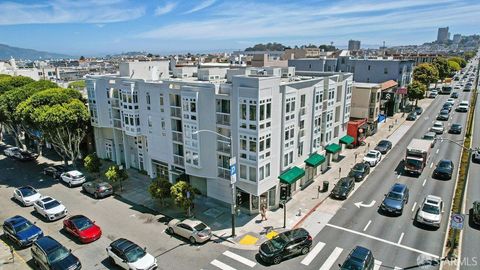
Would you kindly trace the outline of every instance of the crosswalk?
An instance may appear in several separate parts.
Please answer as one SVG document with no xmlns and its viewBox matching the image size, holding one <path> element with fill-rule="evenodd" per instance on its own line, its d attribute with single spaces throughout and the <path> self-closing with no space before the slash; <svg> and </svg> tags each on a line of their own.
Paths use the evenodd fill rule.
<svg viewBox="0 0 480 270">
<path fill-rule="evenodd" d="M 323 270 L 338 269 L 338 264 L 341 264 L 346 257 L 347 257 L 350 250 L 345 250 L 339 247 L 334 247 L 327 248 L 325 243 L 319 242 L 313 246 L 308 254 L 301 259 L 300 265 L 307 266 L 313 265 L 315 269 Z M 246 258 L 231 251 L 227 250 L 220 256 L 210 262 L 210 266 L 214 266 L 215 269 L 228 270 L 251 269 L 256 269 L 255 266 L 259 266 L 260 269 L 263 266 L 254 261 Z M 383 265 L 382 267 L 383 261 L 375 259 L 373 270 L 391 269 L 396 270 L 402 270 L 402 268 L 397 266 L 391 266 Z M 319 259 L 316 260 L 315 265 L 312 264 L 317 257 L 322 253 L 321 258 L 327 258 L 318 263 Z"/>
</svg>

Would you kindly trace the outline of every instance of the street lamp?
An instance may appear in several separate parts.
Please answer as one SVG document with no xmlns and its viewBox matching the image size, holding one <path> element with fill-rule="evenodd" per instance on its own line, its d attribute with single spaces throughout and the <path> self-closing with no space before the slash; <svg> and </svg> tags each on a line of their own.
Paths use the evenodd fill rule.
<svg viewBox="0 0 480 270">
<path fill-rule="evenodd" d="M 229 162 L 230 168 L 230 178 L 232 194 L 231 209 L 231 223 L 232 231 L 231 236 L 234 237 L 236 236 L 235 231 L 235 225 L 236 219 L 235 221 L 236 198 L 235 194 L 236 172 L 236 159 L 233 155 L 233 149 L 232 140 L 231 136 L 226 136 L 217 132 L 210 130 L 198 130 L 192 133 L 193 134 L 197 134 L 201 132 L 205 132 L 212 133 L 218 136 L 229 140 L 230 146 L 230 158 Z"/>
</svg>

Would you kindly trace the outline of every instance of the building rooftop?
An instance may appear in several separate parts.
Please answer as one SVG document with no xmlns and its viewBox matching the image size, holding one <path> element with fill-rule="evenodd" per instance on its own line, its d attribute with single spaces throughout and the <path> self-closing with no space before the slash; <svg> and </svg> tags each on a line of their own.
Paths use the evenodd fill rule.
<svg viewBox="0 0 480 270">
<path fill-rule="evenodd" d="M 363 88 L 368 88 L 381 87 L 381 84 L 375 83 L 368 83 L 358 82 L 354 82 L 353 85 L 354 87 Z"/>
</svg>

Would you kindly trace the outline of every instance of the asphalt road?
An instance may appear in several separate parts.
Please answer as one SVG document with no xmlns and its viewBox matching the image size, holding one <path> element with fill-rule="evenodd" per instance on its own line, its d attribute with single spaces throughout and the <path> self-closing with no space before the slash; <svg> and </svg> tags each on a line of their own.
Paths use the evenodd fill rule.
<svg viewBox="0 0 480 270">
<path fill-rule="evenodd" d="M 468 183 L 465 201 L 466 223 L 464 226 L 461 249 L 461 270 L 471 270 L 480 268 L 479 244 L 480 242 L 480 226 L 474 224 L 470 215 L 472 207 L 474 201 L 480 201 L 480 181 L 478 181 L 478 175 L 480 175 L 480 164 L 470 163 L 470 166 L 468 176 Z M 475 111 L 474 127 L 472 137 L 472 147 L 480 147 L 480 102 L 477 100 Z"/>
<path fill-rule="evenodd" d="M 191 245 L 181 238 L 173 237 L 164 232 L 166 227 L 163 221 L 159 221 L 144 209 L 112 197 L 99 200 L 94 199 L 82 193 L 80 187 L 74 188 L 69 188 L 61 183 L 41 174 L 42 168 L 48 165 L 34 162 L 22 163 L 3 156 L 4 145 L 0 145 L 0 156 L 0 224 L 7 218 L 16 215 L 21 215 L 34 222 L 47 234 L 51 236 L 73 251 L 73 252 L 81 261 L 84 269 L 92 270 L 97 269 L 120 269 L 108 263 L 105 248 L 115 239 L 122 237 L 129 239 L 142 246 L 148 247 L 146 251 L 157 257 L 159 269 L 170 270 L 198 269 L 199 265 L 205 265 L 216 256 L 228 248 L 220 243 L 211 242 L 201 245 Z M 11 199 L 14 188 L 23 185 L 31 185 L 44 195 L 49 195 L 63 202 L 71 214 L 83 214 L 96 221 L 103 231 L 103 237 L 95 242 L 87 244 L 80 244 L 62 231 L 62 220 L 47 223 L 33 212 L 33 207 L 23 207 Z M 30 248 L 16 251 L 32 268 Z M 38 158 L 41 163 L 42 158 Z M 6 239 L 2 234 L 2 239 Z"/>
</svg>

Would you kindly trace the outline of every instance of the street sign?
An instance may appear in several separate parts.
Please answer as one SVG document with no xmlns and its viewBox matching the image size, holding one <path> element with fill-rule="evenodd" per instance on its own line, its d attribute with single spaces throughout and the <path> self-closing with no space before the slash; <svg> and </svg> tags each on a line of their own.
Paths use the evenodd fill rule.
<svg viewBox="0 0 480 270">
<path fill-rule="evenodd" d="M 451 217 L 451 228 L 456 229 L 462 230 L 464 226 L 465 216 L 466 215 L 460 214 L 453 214 Z"/>
<path fill-rule="evenodd" d="M 236 166 L 236 159 L 237 158 L 233 157 L 229 159 L 230 171 L 230 176 L 231 184 L 237 183 L 236 182 L 237 171 Z"/>
</svg>

